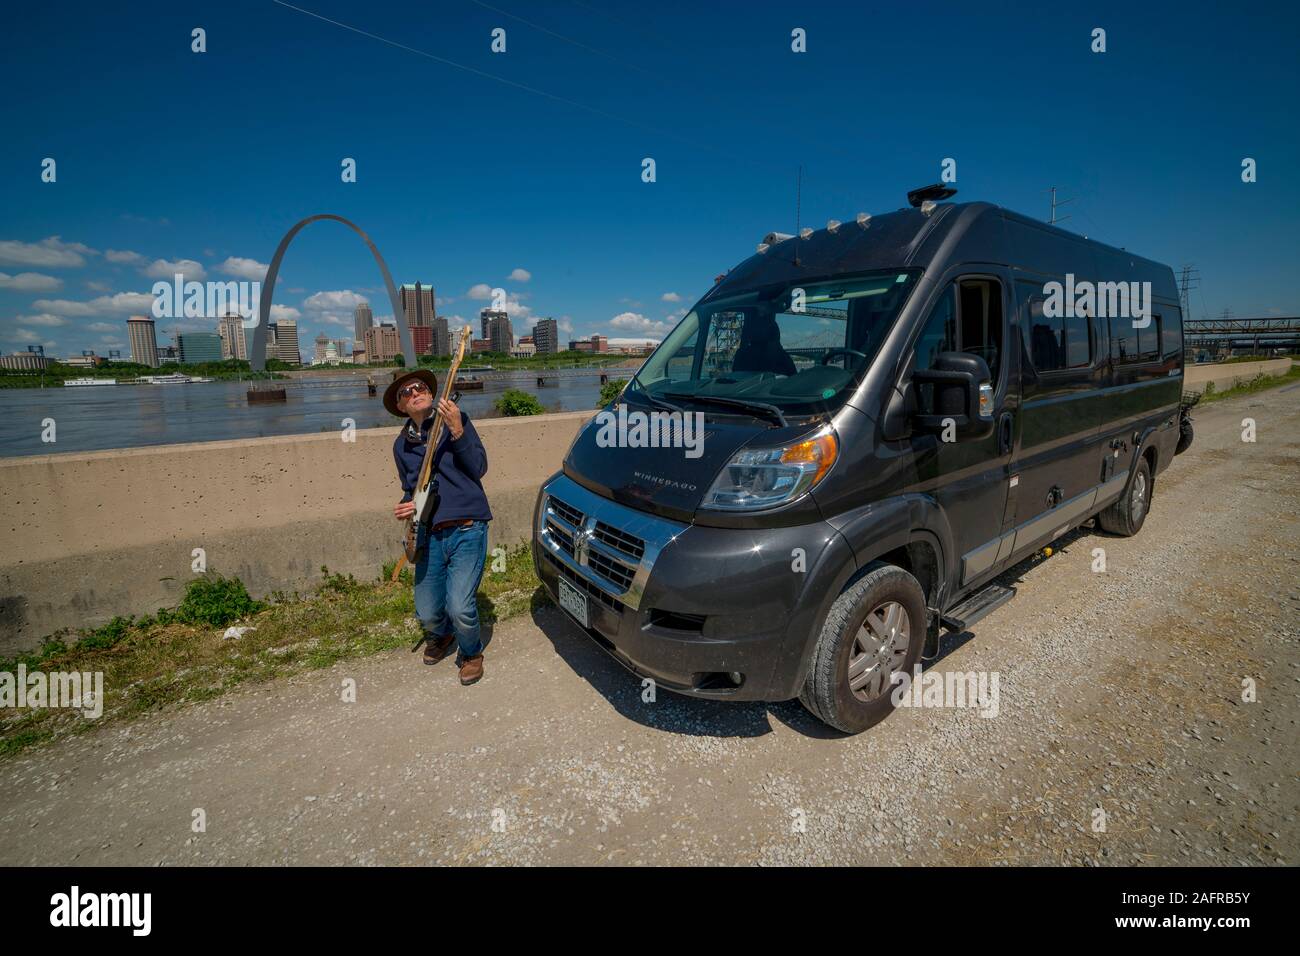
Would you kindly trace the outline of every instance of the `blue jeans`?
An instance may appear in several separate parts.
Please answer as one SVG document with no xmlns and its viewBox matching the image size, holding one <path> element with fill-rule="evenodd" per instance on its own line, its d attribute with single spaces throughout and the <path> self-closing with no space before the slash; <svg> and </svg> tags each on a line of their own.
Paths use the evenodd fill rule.
<svg viewBox="0 0 1300 956">
<path fill-rule="evenodd" d="M 426 635 L 432 641 L 454 632 L 458 645 L 458 661 L 482 654 L 476 594 L 484 569 L 487 550 L 487 521 L 477 520 L 469 525 L 448 527 L 431 533 L 426 525 L 420 528 L 419 540 L 423 547 L 414 572 L 414 595 L 416 614 Z"/>
</svg>

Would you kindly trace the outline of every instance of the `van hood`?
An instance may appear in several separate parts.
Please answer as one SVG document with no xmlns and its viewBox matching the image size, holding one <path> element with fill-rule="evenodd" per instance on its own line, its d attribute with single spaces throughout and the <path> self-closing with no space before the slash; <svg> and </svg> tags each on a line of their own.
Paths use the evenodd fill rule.
<svg viewBox="0 0 1300 956">
<path fill-rule="evenodd" d="M 807 423 L 783 428 L 743 417 L 717 416 L 707 411 L 703 439 L 694 448 L 668 447 L 601 447 L 597 439 L 600 428 L 595 417 L 584 426 L 565 460 L 563 470 L 567 476 L 596 493 L 633 508 L 685 522 L 692 521 L 702 499 L 725 464 L 743 445 L 765 446 L 785 442 L 809 430 Z M 647 412 L 653 410 L 637 405 L 629 405 L 629 411 Z"/>
</svg>

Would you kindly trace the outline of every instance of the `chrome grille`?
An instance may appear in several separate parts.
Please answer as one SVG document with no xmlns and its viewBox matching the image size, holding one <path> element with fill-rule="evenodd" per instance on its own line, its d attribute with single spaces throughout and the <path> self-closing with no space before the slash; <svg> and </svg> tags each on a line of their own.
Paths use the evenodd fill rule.
<svg viewBox="0 0 1300 956">
<path fill-rule="evenodd" d="M 620 590 L 625 591 L 630 587 L 635 575 L 635 568 L 627 566 L 618 561 L 613 559 L 598 551 L 593 550 L 588 555 L 588 567 L 601 577 L 616 585 Z"/>
<path fill-rule="evenodd" d="M 566 521 L 571 525 L 575 527 L 581 527 L 584 520 L 584 515 L 579 511 L 554 496 L 550 496 L 549 500 L 551 507 L 559 517 Z"/>
<path fill-rule="evenodd" d="M 564 475 L 560 475 L 549 482 L 543 492 L 535 532 L 548 560 L 563 570 L 568 578 L 580 581 L 589 595 L 599 593 L 602 602 L 614 601 L 619 607 L 638 608 L 653 566 L 661 550 L 688 527 L 622 505 L 596 494 Z"/>
<path fill-rule="evenodd" d="M 598 519 L 594 524 L 593 534 L 596 539 L 623 553 L 635 561 L 640 561 L 644 552 L 644 544 L 643 540 L 620 530 Z"/>
</svg>

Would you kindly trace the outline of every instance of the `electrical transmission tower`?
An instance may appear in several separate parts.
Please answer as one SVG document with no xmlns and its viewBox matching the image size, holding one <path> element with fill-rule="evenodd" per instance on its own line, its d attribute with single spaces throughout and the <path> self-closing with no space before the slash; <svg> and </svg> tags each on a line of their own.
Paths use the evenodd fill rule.
<svg viewBox="0 0 1300 956">
<path fill-rule="evenodd" d="M 1192 264 L 1185 264 L 1181 267 L 1179 281 L 1179 294 L 1184 320 L 1190 318 L 1190 291 L 1199 287 L 1200 277 L 1199 270 Z"/>
</svg>

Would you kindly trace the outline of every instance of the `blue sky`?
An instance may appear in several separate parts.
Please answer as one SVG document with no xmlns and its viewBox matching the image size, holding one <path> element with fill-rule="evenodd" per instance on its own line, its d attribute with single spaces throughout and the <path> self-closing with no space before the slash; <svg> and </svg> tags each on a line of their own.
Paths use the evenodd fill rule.
<svg viewBox="0 0 1300 956">
<path fill-rule="evenodd" d="M 556 316 L 567 331 L 638 341 L 659 338 L 718 274 L 749 255 L 768 230 L 794 231 L 796 169 L 803 164 L 802 224 L 901 207 L 907 189 L 938 181 L 943 158 L 956 159 L 958 200 L 983 199 L 1046 218 L 1049 184 L 1061 185 L 1067 227 L 1169 264 L 1195 263 L 1202 277 L 1191 314 L 1297 315 L 1297 201 L 1292 174 L 1300 160 L 1295 4 L 1043 4 L 615 3 L 608 0 L 391 2 L 293 1 L 319 18 L 270 0 L 113 4 L 53 2 L 11 6 L 0 42 L 0 72 L 8 94 L 0 178 L 0 351 L 43 342 L 52 355 L 127 347 L 124 322 L 171 262 L 196 262 L 207 279 L 255 277 L 285 230 L 303 216 L 330 211 L 353 219 L 374 238 L 398 282 L 432 282 L 443 314 L 476 320 L 484 287 L 506 288 L 518 336 L 539 316 Z M 339 224 L 316 223 L 288 252 L 274 298 L 283 316 L 297 315 L 305 353 L 316 333 L 351 337 L 351 302 L 364 296 L 380 316 L 392 313 L 366 248 Z M 1258 183 L 1241 182 L 1242 158 L 1258 161 Z M 207 30 L 207 53 L 191 53 L 192 28 Z M 357 183 L 341 182 L 342 158 L 356 158 Z M 1107 52 L 1090 52 L 1093 27 L 1106 29 Z M 808 53 L 791 52 L 793 28 L 806 29 Z M 642 158 L 655 158 L 658 182 L 641 182 Z M 40 182 L 43 158 L 57 160 L 57 182 Z M 506 29 L 506 53 L 490 52 L 493 28 Z"/>
</svg>

